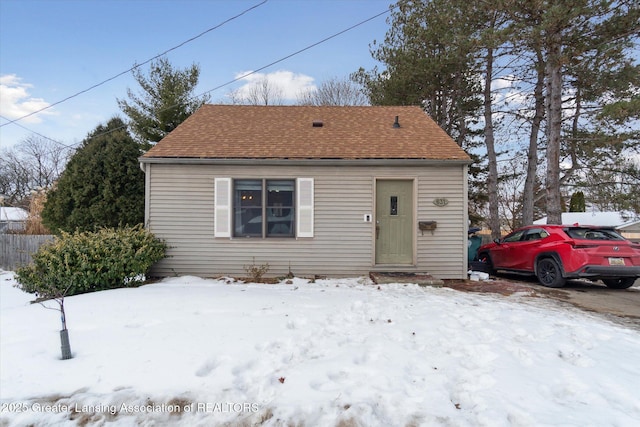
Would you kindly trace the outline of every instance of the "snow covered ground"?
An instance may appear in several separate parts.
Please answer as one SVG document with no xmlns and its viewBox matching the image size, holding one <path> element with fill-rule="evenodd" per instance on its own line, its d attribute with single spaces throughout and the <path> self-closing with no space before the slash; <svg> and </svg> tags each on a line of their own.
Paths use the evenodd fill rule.
<svg viewBox="0 0 640 427">
<path fill-rule="evenodd" d="M 302 279 L 271 285 L 179 277 L 132 289 L 122 289 L 69 297 L 65 305 L 74 359 L 60 360 L 59 313 L 28 302 L 34 297 L 15 288 L 12 272 L 0 272 L 0 426 L 38 425 L 200 426 L 232 425 L 371 426 L 640 426 L 640 333 L 549 300 L 520 295 L 509 296 L 470 294 L 449 289 L 397 284 L 377 286 L 362 278 L 318 281 L 314 284 Z"/>
</svg>

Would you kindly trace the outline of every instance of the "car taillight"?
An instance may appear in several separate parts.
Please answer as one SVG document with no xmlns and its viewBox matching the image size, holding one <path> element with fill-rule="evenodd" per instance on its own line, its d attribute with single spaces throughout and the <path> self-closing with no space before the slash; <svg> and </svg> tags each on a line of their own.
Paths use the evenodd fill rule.
<svg viewBox="0 0 640 427">
<path fill-rule="evenodd" d="M 583 249 L 596 248 L 600 245 L 590 244 L 586 244 L 580 243 L 574 240 L 568 240 L 565 242 L 569 244 L 575 249 Z"/>
</svg>

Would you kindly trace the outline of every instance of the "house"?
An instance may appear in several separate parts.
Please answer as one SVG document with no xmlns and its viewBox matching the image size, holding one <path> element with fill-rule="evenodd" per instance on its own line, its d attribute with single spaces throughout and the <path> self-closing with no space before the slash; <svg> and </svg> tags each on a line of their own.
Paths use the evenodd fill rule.
<svg viewBox="0 0 640 427">
<path fill-rule="evenodd" d="M 349 276 L 367 274 L 372 271 L 425 272 L 439 279 L 467 277 L 467 168 L 471 158 L 418 107 L 344 107 L 204 105 L 139 159 L 146 178 L 145 222 L 150 230 L 169 244 L 169 257 L 154 266 L 153 275 L 189 274 L 201 276 L 247 276 L 246 267 L 269 265 L 268 276 L 283 276 L 291 272 L 297 275 Z"/>
<path fill-rule="evenodd" d="M 640 216 L 631 212 L 606 211 L 604 212 L 566 212 L 561 214 L 561 220 L 563 224 L 576 224 L 614 227 L 625 237 L 634 240 L 640 240 Z M 546 224 L 548 218 L 544 217 L 533 222 L 535 224 Z"/>
<path fill-rule="evenodd" d="M 22 208 L 16 207 L 0 207 L 0 233 L 16 232 L 23 231 L 25 228 L 26 222 L 28 218 L 28 212 Z"/>
</svg>

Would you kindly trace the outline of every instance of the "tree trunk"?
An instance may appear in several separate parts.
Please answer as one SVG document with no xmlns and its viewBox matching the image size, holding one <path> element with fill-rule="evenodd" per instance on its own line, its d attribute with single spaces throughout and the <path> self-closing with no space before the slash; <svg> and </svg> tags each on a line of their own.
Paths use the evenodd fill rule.
<svg viewBox="0 0 640 427">
<path fill-rule="evenodd" d="M 546 67 L 547 73 L 547 110 L 548 122 L 547 131 L 548 135 L 546 185 L 547 219 L 547 224 L 561 224 L 561 214 L 560 169 L 560 148 L 562 113 L 562 79 L 561 46 L 560 33 L 552 34 L 548 49 L 548 55 Z"/>
<path fill-rule="evenodd" d="M 60 307 L 62 327 L 60 331 L 61 350 L 62 360 L 67 360 L 72 358 L 68 330 L 66 326 L 66 314 L 64 308 L 64 296 L 58 301 Z"/>
<path fill-rule="evenodd" d="M 544 62 L 541 50 L 538 47 L 536 52 L 537 60 L 537 76 L 536 85 L 534 90 L 535 102 L 535 112 L 531 127 L 529 142 L 526 179 L 524 186 L 522 220 L 522 226 L 532 224 L 534 220 L 535 192 L 535 188 L 537 168 L 537 161 L 538 137 L 541 123 L 544 118 L 544 113 L 545 101 L 543 92 L 545 83 Z"/>
<path fill-rule="evenodd" d="M 492 116 L 492 105 L 491 88 L 493 69 L 493 48 L 487 48 L 485 76 L 484 99 L 484 112 L 485 126 L 484 130 L 488 161 L 488 180 L 487 184 L 488 188 L 489 210 L 489 227 L 491 230 L 492 239 L 496 239 L 501 237 L 501 230 L 499 212 L 498 189 L 498 182 L 497 159 L 495 148 L 494 132 Z"/>
</svg>

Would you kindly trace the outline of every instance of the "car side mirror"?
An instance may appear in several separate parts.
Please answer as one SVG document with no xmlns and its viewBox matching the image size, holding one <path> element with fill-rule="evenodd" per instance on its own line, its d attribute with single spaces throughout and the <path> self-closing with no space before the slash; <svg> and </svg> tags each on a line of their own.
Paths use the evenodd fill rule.
<svg viewBox="0 0 640 427">
<path fill-rule="evenodd" d="M 501 239 L 497 238 L 492 241 L 498 245 L 500 245 L 502 243 Z"/>
</svg>

